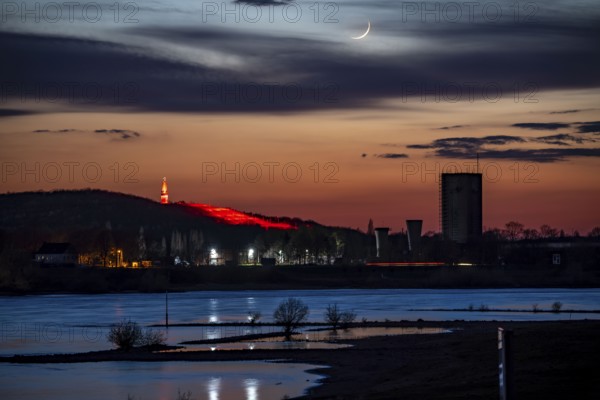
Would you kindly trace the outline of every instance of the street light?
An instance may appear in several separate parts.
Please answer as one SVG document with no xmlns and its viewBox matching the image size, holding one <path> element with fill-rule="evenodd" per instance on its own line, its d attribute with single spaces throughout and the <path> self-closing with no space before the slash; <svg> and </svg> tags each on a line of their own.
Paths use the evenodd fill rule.
<svg viewBox="0 0 600 400">
<path fill-rule="evenodd" d="M 119 249 L 117 250 L 117 254 L 116 267 L 120 267 L 121 263 L 121 255 L 122 251 Z"/>
</svg>

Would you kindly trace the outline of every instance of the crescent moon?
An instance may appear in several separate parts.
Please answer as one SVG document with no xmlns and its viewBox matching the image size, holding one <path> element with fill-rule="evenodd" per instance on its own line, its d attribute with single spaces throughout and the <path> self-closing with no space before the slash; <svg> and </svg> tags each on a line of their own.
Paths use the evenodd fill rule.
<svg viewBox="0 0 600 400">
<path fill-rule="evenodd" d="M 354 37 L 350 37 L 355 40 L 359 40 L 367 36 L 370 31 L 371 27 L 370 20 L 368 20 L 368 25 L 367 29 L 365 33 L 359 36 Z"/>
</svg>

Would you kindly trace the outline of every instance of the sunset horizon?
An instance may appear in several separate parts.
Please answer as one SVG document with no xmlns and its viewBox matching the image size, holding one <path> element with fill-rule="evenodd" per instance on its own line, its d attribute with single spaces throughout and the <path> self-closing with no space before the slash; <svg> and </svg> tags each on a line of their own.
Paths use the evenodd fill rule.
<svg viewBox="0 0 600 400">
<path fill-rule="evenodd" d="M 141 400 L 298 400 L 599 399 L 598 369 L 600 310 L 600 0 L 517 1 L 387 0 L 199 0 L 82 1 L 2 0 L 0 14 L 0 398 L 10 400 Z"/>
</svg>

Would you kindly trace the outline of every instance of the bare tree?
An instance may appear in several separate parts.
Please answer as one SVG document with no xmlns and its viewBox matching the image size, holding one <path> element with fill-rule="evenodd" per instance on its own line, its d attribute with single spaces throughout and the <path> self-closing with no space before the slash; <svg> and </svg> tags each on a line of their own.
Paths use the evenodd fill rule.
<svg viewBox="0 0 600 400">
<path fill-rule="evenodd" d="M 284 326 L 284 332 L 287 339 L 290 338 L 294 330 L 302 324 L 307 319 L 309 312 L 308 306 L 301 300 L 296 298 L 291 297 L 280 303 L 274 312 L 273 317 L 277 324 Z"/>
<path fill-rule="evenodd" d="M 545 224 L 540 227 L 540 236 L 543 238 L 554 238 L 558 237 L 558 230 L 549 226 Z"/>
<path fill-rule="evenodd" d="M 325 313 L 325 319 L 326 323 L 332 325 L 332 330 L 336 330 L 340 322 L 341 318 L 341 313 L 337 305 L 337 303 L 336 303 L 332 305 L 331 304 L 327 306 Z"/>
<path fill-rule="evenodd" d="M 341 311 L 337 304 L 329 305 L 326 309 L 325 316 L 325 320 L 327 323 L 332 325 L 332 329 L 335 330 L 340 326 L 345 329 L 350 324 L 354 321 L 356 317 L 356 313 L 349 311 Z"/>
<path fill-rule="evenodd" d="M 523 232 L 524 226 L 524 225 L 518 222 L 514 221 L 509 222 L 505 224 L 507 238 L 512 241 L 520 239 L 521 236 Z"/>
</svg>

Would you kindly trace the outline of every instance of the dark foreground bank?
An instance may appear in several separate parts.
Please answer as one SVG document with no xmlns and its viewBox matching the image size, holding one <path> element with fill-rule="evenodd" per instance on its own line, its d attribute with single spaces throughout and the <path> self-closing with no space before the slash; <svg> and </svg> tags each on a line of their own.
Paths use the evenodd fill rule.
<svg viewBox="0 0 600 400">
<path fill-rule="evenodd" d="M 303 399 L 420 399 L 498 399 L 498 370 L 497 329 L 499 325 L 514 331 L 514 370 L 517 399 L 600 399 L 600 339 L 600 321 L 575 321 L 570 322 L 517 322 L 511 323 L 479 322 L 424 322 L 416 325 L 452 328 L 455 332 L 448 334 L 377 337 L 350 341 L 354 346 L 346 349 L 300 351 L 296 350 L 226 351 L 186 353 L 154 353 L 146 351 L 123 352 L 108 351 L 69 355 L 35 356 L 20 356 L 0 359 L 1 362 L 36 363 L 89 362 L 102 361 L 166 361 L 177 360 L 200 361 L 255 360 L 283 360 L 324 365 L 332 367 L 316 372 L 327 375 L 322 385 L 311 390 Z"/>
<path fill-rule="evenodd" d="M 579 288 L 600 287 L 600 269 L 587 269 L 579 267 L 560 267 L 536 268 L 524 266 L 419 267 L 337 266 L 213 266 L 186 268 L 153 268 L 149 269 L 30 267 L 24 268 L 16 277 L 0 281 L 0 294 L 64 293 L 154 292 L 206 290 L 281 290 L 355 288 L 373 289 L 378 288 L 540 288 L 548 287 Z"/>
</svg>

